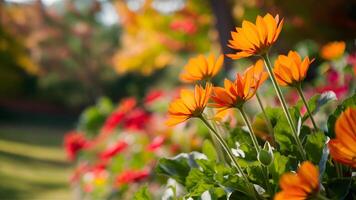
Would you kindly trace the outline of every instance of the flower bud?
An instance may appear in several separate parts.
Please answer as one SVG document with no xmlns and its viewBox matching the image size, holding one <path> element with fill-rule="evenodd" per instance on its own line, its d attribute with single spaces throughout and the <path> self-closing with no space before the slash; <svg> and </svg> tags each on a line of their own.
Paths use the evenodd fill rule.
<svg viewBox="0 0 356 200">
<path fill-rule="evenodd" d="M 262 165 L 268 166 L 273 162 L 274 156 L 273 158 L 273 153 L 272 148 L 268 141 L 264 144 L 264 145 L 263 149 L 259 150 L 261 151 L 259 152 L 257 157 L 259 161 Z"/>
</svg>

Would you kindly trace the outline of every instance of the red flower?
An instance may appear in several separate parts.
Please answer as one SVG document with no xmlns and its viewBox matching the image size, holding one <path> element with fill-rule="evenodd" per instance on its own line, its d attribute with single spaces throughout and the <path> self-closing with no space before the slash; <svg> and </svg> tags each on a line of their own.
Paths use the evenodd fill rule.
<svg viewBox="0 0 356 200">
<path fill-rule="evenodd" d="M 340 84 L 340 76 L 338 72 L 332 69 L 331 69 L 327 72 L 326 76 L 328 84 L 329 83 L 333 83 L 322 86 L 317 87 L 316 90 L 318 93 L 322 93 L 328 91 L 332 91 L 335 93 L 338 98 L 340 98 L 346 94 L 349 89 L 348 83 L 349 81 L 347 77 L 345 77 L 345 80 L 343 84 Z"/>
<path fill-rule="evenodd" d="M 124 126 L 126 129 L 135 130 L 142 130 L 150 119 L 150 117 L 149 113 L 146 112 L 142 109 L 138 108 L 134 110 L 133 110 L 126 115 L 123 124 L 124 122 Z"/>
<path fill-rule="evenodd" d="M 149 92 L 146 96 L 144 100 L 145 105 L 146 104 L 150 104 L 152 103 L 164 95 L 163 91 L 159 90 L 153 90 Z"/>
<path fill-rule="evenodd" d="M 186 34 L 191 35 L 195 34 L 197 31 L 197 27 L 193 20 L 194 19 L 185 18 L 187 19 L 182 19 L 173 21 L 170 25 L 170 28 L 176 31 L 178 31 Z"/>
<path fill-rule="evenodd" d="M 123 119 L 125 115 L 125 113 L 121 111 L 114 111 L 107 119 L 102 129 L 105 132 L 110 132 L 118 126 Z"/>
<path fill-rule="evenodd" d="M 64 140 L 64 144 L 67 155 L 69 160 L 73 160 L 75 159 L 78 152 L 83 149 L 87 148 L 89 145 L 89 141 L 85 138 L 84 134 L 76 132 L 77 131 L 73 131 L 66 134 L 65 133 Z"/>
<path fill-rule="evenodd" d="M 145 170 L 128 170 L 124 171 L 116 177 L 116 182 L 117 186 L 122 186 L 120 185 L 126 184 L 133 183 L 141 181 L 145 179 L 149 176 L 149 171 L 144 169 Z"/>
<path fill-rule="evenodd" d="M 160 148 L 163 144 L 165 140 L 166 139 L 162 136 L 158 136 L 154 138 L 152 142 L 148 145 L 147 150 L 150 151 L 154 151 Z"/>
<path fill-rule="evenodd" d="M 128 145 L 125 141 L 118 141 L 116 144 L 108 148 L 100 154 L 100 158 L 103 160 L 107 160 L 111 158 L 124 150 L 125 150 Z"/>
</svg>

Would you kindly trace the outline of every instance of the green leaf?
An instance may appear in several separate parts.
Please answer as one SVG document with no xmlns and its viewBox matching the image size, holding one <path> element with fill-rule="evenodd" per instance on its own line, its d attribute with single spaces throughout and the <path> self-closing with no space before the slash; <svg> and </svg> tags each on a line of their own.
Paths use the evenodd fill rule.
<svg viewBox="0 0 356 200">
<path fill-rule="evenodd" d="M 329 116 L 327 123 L 328 127 L 328 131 L 327 135 L 330 137 L 334 137 L 335 133 L 334 132 L 334 128 L 336 120 L 341 113 L 348 107 L 356 106 L 356 94 L 352 94 L 354 95 L 344 100 L 341 104 L 337 106 L 336 110 L 334 111 L 332 115 Z"/>
<path fill-rule="evenodd" d="M 280 178 L 280 176 L 286 172 L 293 170 L 292 163 L 290 158 L 282 155 L 278 152 L 274 152 L 274 160 L 272 164 L 272 165 L 269 166 L 269 170 L 271 174 L 275 184 L 278 185 L 278 182 Z"/>
<path fill-rule="evenodd" d="M 323 132 L 316 132 L 318 133 L 314 133 L 307 136 L 307 138 L 305 146 L 305 152 L 306 150 L 308 160 L 311 160 L 314 164 L 318 164 L 320 161 L 322 155 L 326 140 L 326 137 Z"/>
<path fill-rule="evenodd" d="M 226 191 L 230 191 L 227 193 L 230 195 L 233 193 L 238 193 L 242 195 L 243 196 L 248 196 L 249 192 L 249 190 L 246 183 L 244 182 L 242 178 L 238 176 L 235 170 L 221 164 L 215 167 L 215 169 L 216 173 L 214 177 L 218 184 L 224 187 Z"/>
<path fill-rule="evenodd" d="M 202 193 L 214 187 L 214 181 L 205 176 L 205 174 L 197 168 L 195 168 L 191 170 L 186 178 L 186 188 L 189 192 L 189 196 L 201 196 Z"/>
<path fill-rule="evenodd" d="M 296 152 L 296 148 L 293 136 L 290 127 L 282 109 L 280 108 L 271 108 L 267 107 L 265 111 L 267 115 L 271 122 L 273 129 L 276 142 L 278 143 L 279 151 L 285 155 L 289 155 L 290 154 L 295 155 L 299 155 L 298 153 L 294 153 Z M 294 116 L 295 122 L 299 117 L 299 116 L 298 112 L 294 109 L 290 109 L 292 116 Z"/>
<path fill-rule="evenodd" d="M 204 140 L 202 148 L 202 152 L 207 156 L 209 160 L 214 161 L 216 161 L 218 156 L 217 155 L 217 151 L 216 153 L 214 145 L 210 142 L 211 141 L 207 139 L 205 140 Z"/>
<path fill-rule="evenodd" d="M 149 191 L 148 190 L 147 186 L 144 186 L 140 188 L 134 195 L 133 200 L 151 200 L 152 198 Z"/>
<path fill-rule="evenodd" d="M 245 160 L 249 160 L 253 161 L 256 160 L 257 154 L 255 150 L 251 139 L 249 133 L 245 131 L 240 128 L 235 128 L 230 132 L 229 137 L 227 140 L 228 144 L 230 148 L 236 148 L 236 142 L 238 142 L 240 146 L 239 147 L 245 154 Z"/>
<path fill-rule="evenodd" d="M 347 199 L 345 198 L 348 194 L 351 186 L 351 178 L 341 178 L 337 179 L 333 179 L 327 182 L 327 190 L 328 196 L 332 197 L 332 199 Z"/>
<path fill-rule="evenodd" d="M 156 168 L 156 172 L 160 174 L 165 175 L 174 179 L 181 184 L 185 185 L 185 180 L 188 175 L 191 168 L 195 168 L 199 167 L 195 160 L 198 159 L 206 159 L 206 155 L 196 152 L 192 152 L 190 153 L 182 153 L 172 158 L 162 158 L 159 160 Z"/>
</svg>

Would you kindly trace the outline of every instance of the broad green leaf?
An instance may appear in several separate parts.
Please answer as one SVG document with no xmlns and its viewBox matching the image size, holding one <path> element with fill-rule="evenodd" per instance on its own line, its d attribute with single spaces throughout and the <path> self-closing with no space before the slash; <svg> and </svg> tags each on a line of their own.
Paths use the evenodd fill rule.
<svg viewBox="0 0 356 200">
<path fill-rule="evenodd" d="M 336 110 L 329 116 L 327 123 L 328 127 L 328 131 L 327 135 L 332 138 L 333 138 L 335 134 L 334 131 L 335 123 L 339 115 L 348 107 L 356 106 L 356 94 L 352 94 L 354 95 L 344 100 L 341 104 L 337 106 Z"/>
<path fill-rule="evenodd" d="M 267 107 L 265 111 L 267 115 L 271 122 L 273 128 L 275 139 L 278 144 L 279 150 L 282 154 L 287 155 L 291 154 L 295 155 L 298 155 L 297 153 L 295 154 L 296 150 L 294 139 L 292 134 L 291 129 L 286 118 L 282 109 L 280 108 L 271 108 Z M 299 117 L 299 115 L 294 109 L 290 109 L 290 110 L 296 124 L 296 121 Z"/>
<path fill-rule="evenodd" d="M 269 166 L 269 170 L 271 174 L 275 184 L 277 185 L 281 175 L 286 172 L 293 170 L 292 165 L 290 158 L 282 155 L 278 152 L 274 152 L 274 160 L 272 164 L 272 165 Z"/>
<path fill-rule="evenodd" d="M 134 195 L 133 200 L 151 200 L 152 198 L 149 191 L 148 190 L 147 186 L 144 186 L 140 188 Z"/>
<path fill-rule="evenodd" d="M 217 153 L 214 146 L 210 141 L 211 140 L 205 139 L 207 140 L 204 140 L 202 148 L 202 152 L 208 157 L 208 159 L 212 161 L 216 161 L 218 156 L 217 157 Z"/>
<path fill-rule="evenodd" d="M 325 145 L 326 137 L 323 132 L 316 132 L 318 133 L 313 133 L 308 135 L 306 140 L 305 149 L 307 156 L 308 160 L 311 160 L 314 164 L 318 164 L 320 161 L 323 151 L 323 149 Z"/>
<path fill-rule="evenodd" d="M 191 169 L 187 177 L 186 176 L 186 181 L 185 186 L 189 193 L 189 196 L 201 196 L 201 194 L 205 191 L 210 189 L 214 187 L 214 181 L 208 177 L 206 177 L 204 173 L 197 168 L 192 168 L 194 169 Z"/>
<path fill-rule="evenodd" d="M 190 153 L 182 153 L 172 158 L 162 158 L 159 160 L 156 168 L 156 172 L 160 174 L 165 175 L 174 179 L 181 184 L 185 185 L 185 180 L 188 175 L 191 168 L 195 168 L 199 167 L 195 160 L 198 159 L 207 159 L 205 155 L 197 152 L 192 152 Z"/>
</svg>

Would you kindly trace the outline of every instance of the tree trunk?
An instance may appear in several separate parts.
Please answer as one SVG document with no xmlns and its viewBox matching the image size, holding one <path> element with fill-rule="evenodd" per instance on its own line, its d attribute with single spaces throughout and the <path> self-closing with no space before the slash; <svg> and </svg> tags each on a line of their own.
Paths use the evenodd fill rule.
<svg viewBox="0 0 356 200">
<path fill-rule="evenodd" d="M 218 31 L 219 36 L 219 40 L 222 50 L 224 54 L 230 53 L 234 53 L 233 52 L 227 45 L 230 38 L 230 33 L 234 28 L 234 24 L 233 19 L 231 13 L 231 5 L 229 5 L 228 0 L 210 0 L 212 11 L 215 17 L 216 23 L 216 28 Z M 230 58 L 226 58 L 224 64 L 225 70 L 228 71 L 231 69 L 232 65 L 232 61 Z"/>
</svg>

